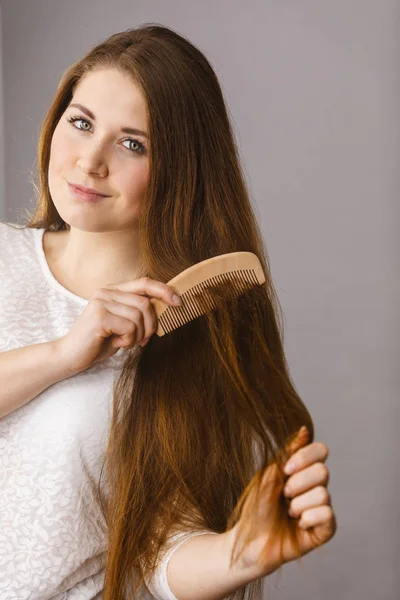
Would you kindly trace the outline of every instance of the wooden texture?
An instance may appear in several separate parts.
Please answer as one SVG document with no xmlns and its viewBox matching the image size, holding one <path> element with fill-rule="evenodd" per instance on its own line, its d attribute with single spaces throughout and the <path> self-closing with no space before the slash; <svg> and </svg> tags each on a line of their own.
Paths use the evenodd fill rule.
<svg viewBox="0 0 400 600">
<path fill-rule="evenodd" d="M 182 299 L 182 305 L 174 307 L 155 297 L 151 301 L 155 309 L 158 322 L 157 335 L 162 336 L 207 312 L 207 308 L 200 307 L 193 296 L 195 292 L 202 291 L 207 297 L 207 285 L 215 285 L 222 281 L 236 281 L 235 291 L 237 296 L 251 286 L 264 283 L 265 277 L 260 261 L 254 253 L 248 252 L 234 252 L 213 257 L 191 266 L 170 280 L 167 284 L 175 289 Z M 208 309 L 212 310 L 215 306 L 209 297 Z"/>
</svg>

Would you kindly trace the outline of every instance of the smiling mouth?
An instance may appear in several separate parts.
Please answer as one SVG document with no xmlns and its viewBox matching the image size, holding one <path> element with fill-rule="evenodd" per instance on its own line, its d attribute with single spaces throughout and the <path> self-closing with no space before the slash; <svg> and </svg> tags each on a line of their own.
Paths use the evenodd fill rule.
<svg viewBox="0 0 400 600">
<path fill-rule="evenodd" d="M 96 202 L 103 199 L 104 199 L 110 196 L 106 196 L 98 194 L 86 192 L 69 183 L 68 184 L 69 189 L 73 195 L 83 200 L 85 200 L 91 202 Z"/>
</svg>

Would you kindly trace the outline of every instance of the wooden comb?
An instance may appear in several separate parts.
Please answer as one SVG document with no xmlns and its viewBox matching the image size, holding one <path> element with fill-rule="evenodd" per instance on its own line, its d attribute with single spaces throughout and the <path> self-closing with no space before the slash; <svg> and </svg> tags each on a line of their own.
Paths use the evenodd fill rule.
<svg viewBox="0 0 400 600">
<path fill-rule="evenodd" d="M 210 258 L 195 264 L 181 272 L 167 283 L 180 295 L 182 302 L 181 306 L 172 306 L 157 298 L 151 298 L 157 317 L 158 325 L 156 333 L 159 337 L 167 334 L 203 314 L 214 309 L 217 305 L 213 297 L 207 293 L 207 287 L 230 281 L 233 285 L 229 293 L 231 297 L 238 296 L 253 286 L 264 283 L 265 277 L 260 261 L 254 253 L 241 251 L 221 255 Z M 200 293 L 204 300 L 200 304 L 196 297 Z"/>
</svg>

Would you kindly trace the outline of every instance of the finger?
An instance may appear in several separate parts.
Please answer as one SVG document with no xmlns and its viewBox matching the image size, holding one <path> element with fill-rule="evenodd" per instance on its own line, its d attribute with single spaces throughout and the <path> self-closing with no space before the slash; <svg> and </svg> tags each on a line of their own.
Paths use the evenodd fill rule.
<svg viewBox="0 0 400 600">
<path fill-rule="evenodd" d="M 110 315 L 111 314 L 123 318 L 124 322 L 118 322 L 118 331 L 113 331 L 124 338 L 130 344 L 134 344 L 140 341 L 144 338 L 144 329 L 143 314 L 139 309 L 115 302 L 109 302 L 103 301 L 103 305 Z"/>
<path fill-rule="evenodd" d="M 317 486 L 308 491 L 295 497 L 290 503 L 288 509 L 288 514 L 294 518 L 299 518 L 304 511 L 313 508 L 324 505 L 331 505 L 331 498 L 326 486 Z"/>
<path fill-rule="evenodd" d="M 167 303 L 176 305 L 173 299 L 174 294 L 180 295 L 171 287 L 164 283 L 147 277 L 144 277 L 136 280 L 131 280 L 115 284 L 110 284 L 104 287 L 112 289 L 118 289 L 122 291 L 135 293 L 161 299 Z"/>
<path fill-rule="evenodd" d="M 105 338 L 112 336 L 123 336 L 134 337 L 137 327 L 135 323 L 113 312 L 112 311 L 114 307 L 107 308 L 103 303 L 97 315 L 95 315 L 99 323 L 99 328 L 101 328 L 102 332 L 101 336 Z M 118 343 L 113 345 L 117 347 Z"/>
<path fill-rule="evenodd" d="M 302 528 L 307 529 L 311 527 L 322 525 L 334 519 L 334 515 L 332 507 L 327 505 L 305 510 L 302 514 L 298 524 Z"/>
<path fill-rule="evenodd" d="M 294 497 L 310 489 L 319 485 L 327 486 L 329 479 L 329 471 L 324 463 L 314 463 L 314 464 L 289 477 L 284 488 L 284 495 L 289 498 Z"/>
<path fill-rule="evenodd" d="M 121 306 L 126 306 L 126 310 L 122 310 L 117 313 L 113 310 L 114 313 L 135 321 L 137 320 L 137 315 L 135 311 L 129 311 L 130 307 L 137 309 L 141 312 L 141 316 L 143 333 L 143 337 L 137 336 L 137 343 L 149 337 L 157 330 L 157 317 L 153 306 L 148 297 L 112 289 L 107 289 L 101 288 L 95 292 L 92 298 L 100 299 L 108 302 L 117 303 Z"/>
<path fill-rule="evenodd" d="M 305 468 L 315 462 L 325 462 L 329 455 L 329 449 L 323 442 L 314 442 L 309 444 L 293 453 L 284 468 L 285 474 L 292 474 Z"/>
</svg>

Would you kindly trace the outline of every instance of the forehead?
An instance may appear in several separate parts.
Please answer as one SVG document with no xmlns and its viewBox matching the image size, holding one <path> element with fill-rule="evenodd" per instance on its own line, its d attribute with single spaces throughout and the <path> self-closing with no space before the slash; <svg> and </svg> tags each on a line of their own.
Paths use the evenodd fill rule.
<svg viewBox="0 0 400 600">
<path fill-rule="evenodd" d="M 85 74 L 76 86 L 71 102 L 79 102 L 91 110 L 97 118 L 111 118 L 121 122 L 121 126 L 128 125 L 130 119 L 132 126 L 147 126 L 147 104 L 144 96 L 140 88 L 130 76 L 116 69 L 96 69 Z"/>
</svg>

